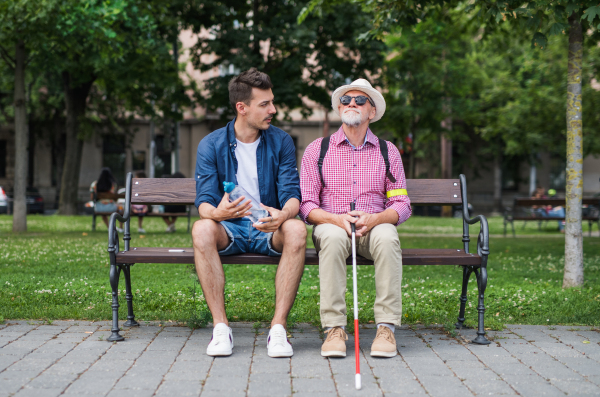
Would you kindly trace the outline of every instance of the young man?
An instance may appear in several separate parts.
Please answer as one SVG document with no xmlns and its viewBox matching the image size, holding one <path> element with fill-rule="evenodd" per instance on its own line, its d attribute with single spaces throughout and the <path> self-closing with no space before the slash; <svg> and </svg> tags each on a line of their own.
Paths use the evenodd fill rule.
<svg viewBox="0 0 600 397">
<path fill-rule="evenodd" d="M 371 355 L 379 357 L 394 357 L 397 351 L 394 335 L 395 326 L 400 326 L 402 312 L 401 297 L 402 257 L 396 226 L 407 220 L 411 214 L 410 202 L 406 192 L 406 181 L 400 156 L 396 147 L 389 142 L 381 141 L 369 130 L 369 123 L 379 120 L 384 114 L 386 105 L 383 97 L 367 80 L 360 79 L 337 89 L 332 96 L 332 107 L 340 115 L 343 123 L 339 130 L 329 138 L 329 143 L 321 137 L 308 146 L 302 159 L 301 180 L 302 203 L 300 207 L 300 215 L 308 223 L 313 224 L 313 240 L 319 255 L 321 323 L 328 335 L 320 350 L 323 356 L 346 357 L 346 331 L 347 313 L 345 298 L 346 284 L 346 259 L 351 255 L 351 222 L 356 224 L 357 253 L 374 261 L 376 290 L 374 312 L 377 325 L 377 335 L 371 347 Z M 356 211 L 350 211 L 350 202 L 355 202 Z M 328 146 L 328 150 L 322 157 L 322 145 Z M 318 166 L 321 157 L 323 167 Z"/>
<path fill-rule="evenodd" d="M 231 104 L 236 112 L 236 118 L 224 127 L 213 132 L 203 139 L 198 146 L 196 171 L 195 175 L 197 194 L 195 203 L 202 219 L 194 223 L 192 232 L 196 270 L 214 322 L 213 337 L 206 350 L 209 356 L 224 356 L 232 354 L 233 338 L 226 316 L 224 300 L 225 275 L 219 255 L 230 255 L 249 252 L 281 257 L 275 280 L 276 295 L 275 312 L 267 344 L 269 357 L 292 357 L 293 349 L 286 336 L 286 324 L 287 316 L 294 302 L 304 266 L 306 238 L 306 227 L 300 220 L 294 219 L 298 212 L 300 201 L 299 181 L 293 141 L 287 133 L 270 124 L 276 111 L 273 101 L 272 85 L 269 76 L 253 68 L 230 80 L 229 95 Z M 241 186 L 269 212 L 269 216 L 261 219 L 255 224 L 244 216 L 249 215 L 249 197 L 230 202 L 228 194 L 224 192 L 223 182 L 232 182 Z"/>
</svg>

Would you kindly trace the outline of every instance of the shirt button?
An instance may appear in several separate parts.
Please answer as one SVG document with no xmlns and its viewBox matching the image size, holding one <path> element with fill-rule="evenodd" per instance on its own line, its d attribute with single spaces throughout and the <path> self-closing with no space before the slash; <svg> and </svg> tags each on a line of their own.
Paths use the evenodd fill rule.
<svg viewBox="0 0 600 397">
<path fill-rule="evenodd" d="M 354 167 L 356 167 L 356 164 L 354 164 Z"/>
<path fill-rule="evenodd" d="M 356 181 L 352 182 L 355 184 L 356 184 Z"/>
</svg>

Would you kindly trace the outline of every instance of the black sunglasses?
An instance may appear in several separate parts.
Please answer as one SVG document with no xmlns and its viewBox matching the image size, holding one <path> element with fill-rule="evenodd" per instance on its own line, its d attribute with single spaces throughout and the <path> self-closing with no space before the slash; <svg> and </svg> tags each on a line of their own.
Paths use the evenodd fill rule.
<svg viewBox="0 0 600 397">
<path fill-rule="evenodd" d="M 375 105 L 372 100 L 368 97 L 363 95 L 356 96 L 342 95 L 344 96 L 340 97 L 340 101 L 342 105 L 346 106 L 350 104 L 353 98 L 355 99 L 355 103 L 359 106 L 363 106 L 367 101 L 374 107 L 375 107 Z"/>
</svg>

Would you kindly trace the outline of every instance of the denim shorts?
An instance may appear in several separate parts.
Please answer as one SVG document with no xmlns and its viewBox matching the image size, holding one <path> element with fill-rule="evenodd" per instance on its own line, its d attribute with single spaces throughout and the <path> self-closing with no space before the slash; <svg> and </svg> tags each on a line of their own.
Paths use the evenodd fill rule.
<svg viewBox="0 0 600 397">
<path fill-rule="evenodd" d="M 241 218 L 220 222 L 229 237 L 230 243 L 225 249 L 219 252 L 220 255 L 232 255 L 244 253 L 254 253 L 272 256 L 281 256 L 281 253 L 277 252 L 271 245 L 273 233 L 265 233 L 260 231 L 252 226 L 252 221 L 246 218 Z"/>
</svg>

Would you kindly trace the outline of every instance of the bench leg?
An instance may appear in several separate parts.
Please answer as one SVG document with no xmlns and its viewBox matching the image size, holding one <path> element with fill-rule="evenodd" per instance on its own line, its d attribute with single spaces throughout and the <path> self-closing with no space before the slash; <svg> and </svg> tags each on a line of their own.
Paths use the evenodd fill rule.
<svg viewBox="0 0 600 397">
<path fill-rule="evenodd" d="M 477 309 L 478 313 L 478 324 L 477 337 L 471 343 L 486 345 L 492 343 L 485 336 L 484 316 L 485 312 L 484 299 L 484 295 L 487 284 L 487 270 L 484 266 L 483 268 L 473 270 L 477 278 L 478 292 L 478 305 Z"/>
<path fill-rule="evenodd" d="M 128 327 L 138 326 L 140 325 L 135 319 L 133 308 L 133 301 L 132 303 L 133 298 L 131 285 L 130 266 L 132 265 L 127 265 L 123 267 L 123 272 L 125 277 L 126 285 L 126 294 L 127 308 L 128 310 L 127 321 L 122 325 Z"/>
<path fill-rule="evenodd" d="M 460 298 L 459 297 L 460 303 L 460 307 L 459 312 L 458 321 L 455 325 L 456 329 L 460 329 L 463 327 L 465 319 L 465 310 L 467 299 L 467 294 L 468 282 L 471 274 L 473 270 L 473 268 L 469 266 L 463 266 L 463 277 L 462 290 Z"/>
<path fill-rule="evenodd" d="M 95 231 L 96 229 L 96 215 L 97 214 L 93 213 L 92 226 L 92 231 Z"/>
<path fill-rule="evenodd" d="M 110 282 L 112 290 L 112 323 L 111 336 L 106 339 L 109 341 L 123 341 L 124 337 L 119 334 L 118 315 L 119 304 L 118 301 L 118 286 L 121 269 L 121 266 L 115 264 L 111 264 L 110 275 Z"/>
<path fill-rule="evenodd" d="M 511 223 L 512 232 L 513 234 L 513 238 L 516 238 L 516 235 L 514 225 L 514 219 Z"/>
</svg>

